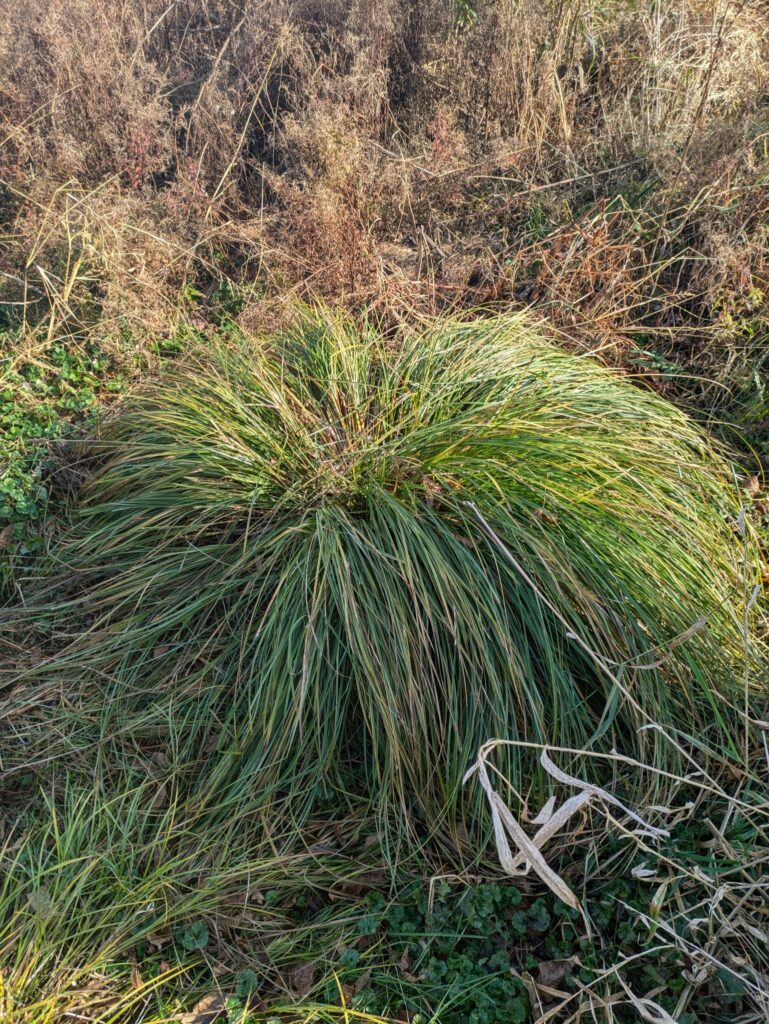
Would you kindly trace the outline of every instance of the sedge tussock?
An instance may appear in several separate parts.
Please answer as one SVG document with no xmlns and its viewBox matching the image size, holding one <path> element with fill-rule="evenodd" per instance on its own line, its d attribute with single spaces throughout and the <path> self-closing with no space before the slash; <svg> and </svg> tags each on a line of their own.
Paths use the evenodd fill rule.
<svg viewBox="0 0 769 1024">
<path fill-rule="evenodd" d="M 715 750 L 735 749 L 739 673 L 747 659 L 743 595 L 751 545 L 725 459 L 693 423 L 673 406 L 590 362 L 558 351 L 523 316 L 437 321 L 392 340 L 325 309 L 301 311 L 295 329 L 256 341 L 228 333 L 137 395 L 97 440 L 102 465 L 86 489 L 70 530 L 53 549 L 49 577 L 28 586 L 25 607 L 6 613 L 6 629 L 30 629 L 29 641 L 58 648 L 15 673 L 23 695 L 54 684 L 82 709 L 83 733 L 113 744 L 164 744 L 175 721 L 174 757 L 191 784 L 226 801 L 286 802 L 299 821 L 314 806 L 357 788 L 378 804 L 383 821 L 396 818 L 460 845 L 461 779 L 476 750 L 489 734 L 574 747 L 671 757 L 655 731 L 637 731 L 652 721 L 692 734 Z M 509 771 L 516 786 L 526 777 L 527 762 L 511 747 Z M 757 650 L 748 688 L 765 694 Z"/>
</svg>

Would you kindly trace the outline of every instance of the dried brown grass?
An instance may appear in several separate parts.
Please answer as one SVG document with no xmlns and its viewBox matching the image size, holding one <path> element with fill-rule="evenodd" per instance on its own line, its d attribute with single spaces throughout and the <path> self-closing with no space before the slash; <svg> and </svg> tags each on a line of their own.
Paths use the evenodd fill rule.
<svg viewBox="0 0 769 1024">
<path fill-rule="evenodd" d="M 769 24 L 764 7 L 727 0 L 680 0 L 674 7 L 617 0 L 600 10 L 562 2 L 483 2 L 473 23 L 460 27 L 444 0 L 371 2 L 258 0 L 30 0 L 24 5 L 0 0 L 0 176 L 5 184 L 0 203 L 4 225 L 2 299 L 23 305 L 30 326 L 92 323 L 156 337 L 178 319 L 180 285 L 190 282 L 207 294 L 225 276 L 257 286 L 261 308 L 265 296 L 312 292 L 356 308 L 374 306 L 394 316 L 479 304 L 537 305 L 572 342 L 624 365 L 648 342 L 689 369 L 733 340 L 734 319 L 765 317 L 768 286 L 768 222 Z"/>
</svg>

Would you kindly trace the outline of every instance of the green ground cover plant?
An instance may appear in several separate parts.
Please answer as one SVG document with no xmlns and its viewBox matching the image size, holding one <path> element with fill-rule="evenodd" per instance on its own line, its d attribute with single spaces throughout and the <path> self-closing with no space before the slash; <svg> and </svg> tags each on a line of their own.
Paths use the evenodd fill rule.
<svg viewBox="0 0 769 1024">
<path fill-rule="evenodd" d="M 26 554 L 35 540 L 34 527 L 44 516 L 49 496 L 50 482 L 46 475 L 57 465 L 51 451 L 56 442 L 94 425 L 95 414 L 106 398 L 122 390 L 123 382 L 119 369 L 105 352 L 91 339 L 80 347 L 67 338 L 46 347 L 27 360 L 20 350 L 20 336 L 17 330 L 9 330 L 0 337 L 0 426 L 3 436 L 3 446 L 0 455 L 0 531 L 4 531 L 6 549 L 12 541 L 20 542 L 19 553 Z"/>
</svg>

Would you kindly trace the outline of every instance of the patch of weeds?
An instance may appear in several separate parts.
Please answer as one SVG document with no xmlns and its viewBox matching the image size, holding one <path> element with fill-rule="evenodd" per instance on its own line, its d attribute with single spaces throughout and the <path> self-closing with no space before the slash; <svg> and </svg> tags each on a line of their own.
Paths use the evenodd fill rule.
<svg viewBox="0 0 769 1024">
<path fill-rule="evenodd" d="M 724 433 L 730 443 L 745 450 L 749 461 L 757 459 L 769 468 L 769 301 L 762 290 L 754 288 L 739 302 L 724 303 L 720 311 L 718 335 L 711 352 L 706 353 L 705 375 L 718 379 L 718 389 L 710 404 L 709 413 L 717 433 Z M 707 359 L 716 363 L 715 370 L 707 366 Z"/>
<path fill-rule="evenodd" d="M 247 300 L 246 291 L 228 278 L 224 278 L 212 292 L 209 300 L 211 305 L 217 313 L 220 321 L 231 319 L 235 318 L 242 310 Z"/>
<path fill-rule="evenodd" d="M 235 995 L 238 1000 L 246 1000 L 255 996 L 261 983 L 259 976 L 252 969 L 245 969 L 238 972 L 235 977 Z"/>
<path fill-rule="evenodd" d="M 534 200 L 529 207 L 526 225 L 526 231 L 532 238 L 540 240 L 546 238 L 552 229 L 551 225 L 548 219 L 548 213 L 544 207 L 539 203 Z"/>
<path fill-rule="evenodd" d="M 542 909 L 539 900 L 525 908 L 521 891 L 513 885 L 489 883 L 459 891 L 444 882 L 437 883 L 431 897 L 429 889 L 419 885 L 406 890 L 398 903 L 388 904 L 380 893 L 366 897 L 365 911 L 358 923 L 359 941 L 340 953 L 336 974 L 343 984 L 352 984 L 351 1006 L 367 1013 L 407 1012 L 412 1021 L 440 1020 L 442 1024 L 511 1024 L 528 1019 L 529 1001 L 523 983 L 514 971 L 527 957 L 521 950 L 527 936 L 536 934 L 542 923 Z M 371 962 L 365 951 L 375 944 L 389 964 L 398 964 L 398 969 L 365 966 Z M 329 1001 L 335 997 L 331 983 L 324 995 Z"/>
<path fill-rule="evenodd" d="M 162 338 L 153 341 L 150 346 L 150 351 L 162 361 L 167 360 L 174 360 L 181 356 L 192 345 L 199 345 L 203 339 L 203 333 L 187 323 L 180 323 L 173 332 Z"/>
<path fill-rule="evenodd" d="M 184 928 L 179 937 L 181 945 L 185 951 L 193 951 L 205 949 L 209 941 L 209 934 L 207 924 L 203 921 L 195 921 Z"/>
<path fill-rule="evenodd" d="M 671 380 L 677 378 L 684 372 L 682 366 L 662 353 L 653 349 L 635 348 L 633 354 L 629 360 L 630 364 L 643 370 L 652 372 L 663 380 Z"/>
<path fill-rule="evenodd" d="M 657 929 L 659 888 L 630 872 L 641 865 L 641 854 L 612 878 L 592 881 L 585 896 L 591 919 L 590 936 L 580 915 L 550 894 L 534 897 L 505 882 L 489 882 L 461 889 L 441 881 L 432 889 L 417 883 L 400 892 L 397 902 L 388 902 L 381 893 L 370 893 L 362 902 L 357 926 L 358 938 L 340 950 L 321 997 L 335 1002 L 340 984 L 349 1006 L 361 1012 L 408 1019 L 415 1024 L 509 1024 L 531 1020 L 530 998 L 523 980 L 576 995 L 583 986 L 601 986 L 604 975 L 618 985 L 611 972 L 618 966 L 623 981 L 634 994 L 650 994 L 667 1013 L 674 1014 L 693 966 L 686 954 Z M 699 1019 L 730 1021 L 745 993 L 738 978 L 728 972 L 716 973 L 692 993 L 687 1005 L 676 1017 L 680 1024 L 692 1024 Z M 701 854 L 708 832 L 695 824 L 672 844 L 669 854 L 689 851 L 686 858 L 706 872 L 715 869 L 710 856 Z M 693 898 L 680 877 L 665 887 L 665 900 L 681 908 L 689 907 Z M 637 1020 L 633 1006 L 615 1006 L 615 1020 L 624 1024 Z M 681 929 L 686 930 L 687 913 L 681 913 Z"/>
<path fill-rule="evenodd" d="M 14 358 L 18 338 L 15 332 L 7 332 L 0 340 L 0 431 L 4 440 L 0 453 L 0 535 L 3 539 L 3 551 L 13 549 L 20 555 L 34 553 L 39 543 L 35 528 L 49 502 L 51 473 L 55 466 L 51 445 L 72 437 L 93 423 L 99 406 L 106 398 L 123 390 L 126 380 L 109 355 L 94 341 L 77 344 L 58 342 L 46 347 L 42 355 Z"/>
<path fill-rule="evenodd" d="M 11 579 L 10 560 L 36 555 L 42 548 L 40 525 L 45 513 L 58 512 L 57 473 L 61 468 L 61 448 L 94 428 L 104 405 L 124 392 L 129 378 L 137 369 L 127 363 L 122 353 L 131 351 L 135 346 L 126 328 L 121 335 L 121 351 L 115 353 L 93 339 L 68 338 L 49 344 L 41 339 L 39 351 L 18 357 L 19 333 L 10 327 L 0 334 L 0 543 L 0 591 Z M 150 344 L 150 351 L 163 362 L 178 359 L 192 344 L 200 344 L 203 333 L 183 322 L 173 333 Z"/>
</svg>

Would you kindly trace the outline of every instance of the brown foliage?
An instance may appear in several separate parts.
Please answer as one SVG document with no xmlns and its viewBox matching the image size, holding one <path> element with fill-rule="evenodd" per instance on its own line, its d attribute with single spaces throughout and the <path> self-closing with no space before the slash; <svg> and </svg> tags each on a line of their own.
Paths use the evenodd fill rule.
<svg viewBox="0 0 769 1024">
<path fill-rule="evenodd" d="M 598 12 L 553 2 L 479 2 L 473 24 L 460 26 L 445 0 L 352 0 L 27 0 L 0 0 L 0 176 L 4 183 L 4 296 L 25 310 L 30 324 L 55 314 L 57 329 L 92 317 L 156 334 L 174 320 L 180 284 L 190 281 L 206 293 L 224 276 L 257 283 L 260 295 L 313 291 L 350 305 L 385 308 L 392 314 L 482 303 L 536 304 L 574 341 L 622 363 L 638 334 L 654 331 L 659 343 L 696 348 L 724 329 L 724 314 L 762 308 L 767 286 L 767 144 L 769 28 L 762 8 L 700 0 L 652 9 L 619 0 Z"/>
</svg>

